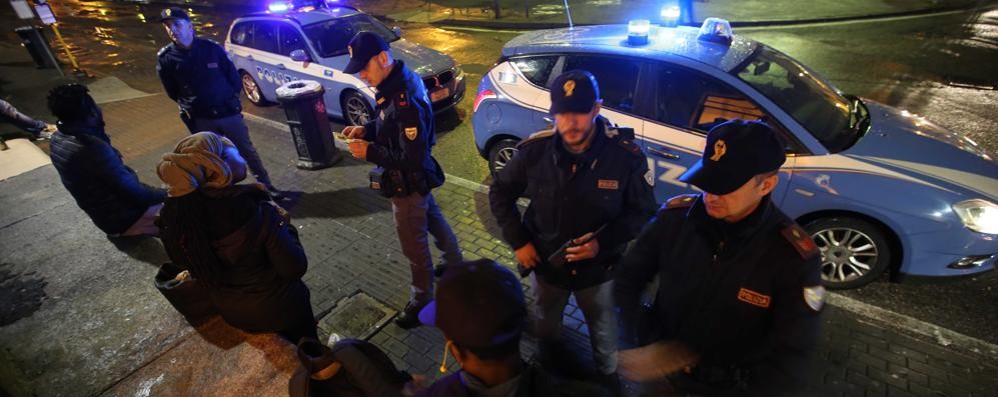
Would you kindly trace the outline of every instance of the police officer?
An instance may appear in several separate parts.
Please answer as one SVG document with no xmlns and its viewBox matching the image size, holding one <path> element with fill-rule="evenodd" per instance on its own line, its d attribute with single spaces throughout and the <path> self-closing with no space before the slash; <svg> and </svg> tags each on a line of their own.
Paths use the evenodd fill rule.
<svg viewBox="0 0 998 397">
<path fill-rule="evenodd" d="M 560 333 L 564 308 L 573 293 L 588 324 L 597 369 L 611 385 L 615 383 L 617 362 L 616 325 L 613 309 L 611 271 L 628 243 L 652 214 L 656 205 L 652 190 L 652 177 L 644 154 L 634 141 L 633 130 L 613 127 L 605 118 L 598 116 L 602 104 L 597 83 L 589 72 L 576 70 L 557 76 L 550 88 L 554 128 L 533 134 L 518 145 L 518 152 L 495 177 L 489 194 L 492 211 L 502 229 L 503 237 L 515 251 L 517 261 L 525 269 L 534 271 L 531 277 L 535 299 L 533 310 L 536 318 L 537 334 L 542 343 L 542 357 L 546 361 Z M 529 198 L 531 202 L 522 218 L 516 203 L 521 196 Z"/>
<path fill-rule="evenodd" d="M 443 265 L 457 263 L 463 259 L 456 237 L 431 194 L 431 189 L 441 186 L 444 181 L 444 174 L 438 163 L 431 156 L 431 149 L 435 142 L 434 116 L 423 81 L 401 61 L 393 59 L 388 43 L 382 37 L 370 32 L 360 32 L 348 44 L 350 59 L 344 73 L 356 74 L 376 89 L 377 117 L 365 125 L 348 127 L 342 132 L 350 138 L 349 149 L 354 157 L 371 161 L 384 170 L 380 191 L 391 198 L 397 231 L 403 252 L 410 262 L 412 277 L 412 292 L 410 300 L 402 314 L 395 321 L 401 328 L 410 329 L 419 326 L 418 313 L 433 297 L 433 265 L 427 234 L 433 235 L 437 246 L 443 253 Z"/>
<path fill-rule="evenodd" d="M 191 133 L 202 131 L 212 131 L 230 139 L 244 158 L 257 181 L 265 185 L 273 196 L 279 196 L 279 192 L 273 185 L 258 153 L 250 140 L 249 132 L 241 113 L 240 91 L 241 87 L 240 77 L 224 50 L 219 44 L 213 41 L 196 37 L 189 15 L 180 7 L 171 7 L 161 11 L 161 21 L 172 42 L 161 49 L 158 54 L 157 72 L 168 96 L 178 103 L 183 121 Z"/>
<path fill-rule="evenodd" d="M 653 311 L 653 325 L 650 330 L 628 330 L 630 335 L 651 331 L 651 337 L 640 343 L 657 340 L 681 344 L 700 358 L 669 378 L 670 387 L 683 392 L 709 395 L 723 393 L 765 395 L 780 395 L 800 386 L 818 335 L 824 291 L 820 284 L 819 252 L 809 235 L 771 201 L 770 194 L 779 182 L 778 170 L 785 160 L 784 147 L 773 130 L 762 122 L 733 120 L 714 127 L 708 134 L 702 159 L 679 178 L 703 190 L 702 194 L 678 196 L 667 201 L 644 229 L 623 260 L 616 276 L 616 294 L 623 324 L 639 324 L 642 313 L 641 294 L 646 284 L 658 274 L 660 280 Z M 630 353 L 620 353 L 623 372 L 655 369 L 647 360 L 631 361 Z"/>
</svg>

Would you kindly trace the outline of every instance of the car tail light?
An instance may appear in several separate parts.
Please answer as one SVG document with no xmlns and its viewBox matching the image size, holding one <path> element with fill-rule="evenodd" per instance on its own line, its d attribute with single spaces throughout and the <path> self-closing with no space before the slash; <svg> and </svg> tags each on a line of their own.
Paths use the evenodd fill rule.
<svg viewBox="0 0 998 397">
<path fill-rule="evenodd" d="M 474 101 L 473 108 L 473 112 L 476 112 L 479 106 L 483 100 L 488 99 L 493 99 L 498 98 L 498 95 L 493 91 L 489 89 L 483 89 L 478 92 Z"/>
</svg>

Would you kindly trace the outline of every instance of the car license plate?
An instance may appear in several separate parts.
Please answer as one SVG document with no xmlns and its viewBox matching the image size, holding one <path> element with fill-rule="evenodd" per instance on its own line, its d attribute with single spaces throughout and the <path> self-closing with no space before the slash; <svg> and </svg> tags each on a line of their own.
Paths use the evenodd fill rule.
<svg viewBox="0 0 998 397">
<path fill-rule="evenodd" d="M 448 98 L 450 96 L 450 92 L 449 88 L 444 88 L 434 92 L 430 94 L 431 100 L 433 103 L 438 102 L 441 100 Z"/>
</svg>

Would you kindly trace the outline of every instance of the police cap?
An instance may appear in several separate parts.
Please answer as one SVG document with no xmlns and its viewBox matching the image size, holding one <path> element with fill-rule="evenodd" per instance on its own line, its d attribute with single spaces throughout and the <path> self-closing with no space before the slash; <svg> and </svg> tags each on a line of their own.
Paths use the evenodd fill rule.
<svg viewBox="0 0 998 397">
<path fill-rule="evenodd" d="M 764 122 L 735 119 L 718 125 L 710 130 L 707 136 L 706 143 L 702 158 L 680 177 L 678 180 L 692 184 L 706 192 L 718 195 L 728 194 L 738 189 L 756 175 L 778 170 L 785 161 L 785 147 L 774 130 Z"/>
<path fill-rule="evenodd" d="M 491 260 L 484 259 L 449 266 L 441 278 L 438 284 L 435 300 L 421 310 L 419 317 L 422 323 L 440 328 L 444 335 L 459 346 L 466 348 L 486 348 L 514 340 L 521 335 L 526 322 L 527 314 L 523 292 L 517 277 L 509 270 Z"/>
<path fill-rule="evenodd" d="M 354 36 L 348 44 L 348 48 L 350 59 L 343 73 L 352 74 L 356 74 L 366 67 L 370 59 L 382 52 L 390 49 L 389 44 L 380 36 L 374 33 L 367 31 L 362 31 Z"/>
<path fill-rule="evenodd" d="M 598 84 L 592 74 L 583 70 L 572 70 L 557 76 L 550 87 L 551 97 L 550 114 L 567 113 L 589 113 L 600 96 Z"/>
<path fill-rule="evenodd" d="M 181 19 L 189 21 L 191 20 L 187 12 L 183 9 L 179 7 L 169 7 L 161 11 L 160 18 L 160 22 L 165 22 L 171 19 Z"/>
</svg>

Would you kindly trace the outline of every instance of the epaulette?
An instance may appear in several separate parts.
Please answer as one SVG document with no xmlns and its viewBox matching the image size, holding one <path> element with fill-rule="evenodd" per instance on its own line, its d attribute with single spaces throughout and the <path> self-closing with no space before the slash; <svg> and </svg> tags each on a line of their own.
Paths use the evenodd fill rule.
<svg viewBox="0 0 998 397">
<path fill-rule="evenodd" d="M 174 43 L 170 43 L 164 46 L 158 51 L 157 56 L 158 57 L 160 57 L 166 52 L 173 47 Z"/>
<path fill-rule="evenodd" d="M 808 259 L 819 253 L 819 249 L 811 237 L 802 227 L 795 223 L 791 223 L 791 224 L 783 228 L 782 231 L 783 236 L 789 241 L 802 257 L 804 259 Z"/>
<path fill-rule="evenodd" d="M 640 156 L 642 153 L 640 146 L 635 141 L 635 133 L 633 128 L 611 126 L 608 122 L 605 128 L 605 135 L 612 140 L 616 141 L 618 145 L 624 148 L 625 150 L 633 155 Z"/>
<path fill-rule="evenodd" d="M 409 108 L 411 100 L 407 91 L 402 89 L 395 97 L 395 102 L 397 109 L 405 109 Z"/>
<path fill-rule="evenodd" d="M 695 202 L 698 196 L 697 194 L 686 194 L 684 195 L 679 195 L 671 198 L 662 206 L 666 209 L 683 208 L 687 208 L 692 206 Z"/>
<path fill-rule="evenodd" d="M 529 137 L 521 141 L 517 144 L 517 148 L 520 148 L 532 143 L 537 142 L 546 138 L 553 137 L 556 133 L 554 129 L 550 129 L 546 130 L 543 130 L 530 135 Z"/>
</svg>

